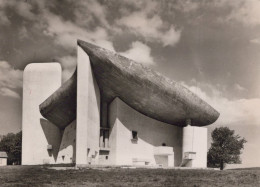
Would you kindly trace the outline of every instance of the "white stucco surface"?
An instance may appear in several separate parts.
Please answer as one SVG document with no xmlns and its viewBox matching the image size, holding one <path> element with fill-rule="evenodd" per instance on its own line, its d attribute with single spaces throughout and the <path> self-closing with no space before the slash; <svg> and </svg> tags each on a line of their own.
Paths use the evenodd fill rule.
<svg viewBox="0 0 260 187">
<path fill-rule="evenodd" d="M 95 165 L 98 161 L 99 146 L 100 112 L 100 92 L 93 74 L 90 63 L 88 55 L 83 51 L 81 47 L 78 46 L 77 71 L 77 108 L 76 147 L 76 164 L 80 165 L 82 164 L 84 165 L 90 163 Z"/>
<path fill-rule="evenodd" d="M 165 165 L 166 160 L 168 160 L 168 155 L 158 155 L 154 156 L 154 146 L 160 146 L 164 143 L 166 146 L 173 147 L 175 155 L 170 157 L 171 161 L 169 162 L 172 167 L 173 163 L 176 167 L 181 163 L 182 151 L 181 153 L 182 145 L 182 128 L 164 123 L 150 118 L 138 112 L 130 107 L 118 98 L 115 98 L 113 102 L 109 105 L 109 123 L 111 131 L 110 132 L 109 142 L 110 148 L 109 163 L 117 165 L 132 165 L 134 159 L 134 162 L 146 162 L 150 165 L 154 165 L 159 164 Z M 137 131 L 138 135 L 138 140 L 133 142 L 132 137 L 132 131 Z M 157 161 L 162 162 L 162 163 L 155 162 Z"/>
<path fill-rule="evenodd" d="M 187 162 L 186 166 L 189 167 L 198 167 L 203 168 L 207 167 L 207 128 L 190 126 L 186 126 L 188 127 L 184 127 L 183 132 L 183 149 L 182 151 L 184 156 L 185 151 L 186 152 L 195 152 L 194 159 L 191 160 Z"/>
<path fill-rule="evenodd" d="M 50 163 L 54 163 L 59 149 L 59 145 L 61 140 L 61 133 L 59 129 L 48 121 L 42 117 L 39 111 L 39 105 L 57 89 L 61 86 L 61 69 L 60 64 L 56 63 L 34 63 L 26 66 L 24 71 L 23 82 L 23 103 L 22 140 L 22 165 L 28 165 Z M 47 147 L 50 143 L 54 149 L 51 152 L 47 150 Z"/>
<path fill-rule="evenodd" d="M 59 150 L 58 157 L 56 163 L 75 163 L 76 155 L 76 120 L 75 120 L 64 129 L 62 139 Z"/>
<path fill-rule="evenodd" d="M 7 164 L 7 158 L 0 158 L 0 166 L 6 166 Z"/>
</svg>

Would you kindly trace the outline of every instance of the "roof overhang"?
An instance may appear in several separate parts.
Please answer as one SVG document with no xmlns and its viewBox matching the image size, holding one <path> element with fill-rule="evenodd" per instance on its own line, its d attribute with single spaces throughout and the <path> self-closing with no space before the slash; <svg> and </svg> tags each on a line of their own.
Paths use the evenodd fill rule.
<svg viewBox="0 0 260 187">
<path fill-rule="evenodd" d="M 103 97 L 108 102 L 112 101 L 115 97 L 118 97 L 134 109 L 147 116 L 166 123 L 179 126 L 185 126 L 187 118 L 191 120 L 193 126 L 205 126 L 213 123 L 219 118 L 219 113 L 212 107 L 189 90 L 178 83 L 165 77 L 149 68 L 145 67 L 141 64 L 115 53 L 86 42 L 78 40 L 78 44 L 89 56 L 92 69 Z M 76 111 L 77 69 L 71 78 L 66 82 L 54 93 L 40 105 L 40 111 L 43 116 L 61 128 L 65 127 L 76 118 Z"/>
</svg>

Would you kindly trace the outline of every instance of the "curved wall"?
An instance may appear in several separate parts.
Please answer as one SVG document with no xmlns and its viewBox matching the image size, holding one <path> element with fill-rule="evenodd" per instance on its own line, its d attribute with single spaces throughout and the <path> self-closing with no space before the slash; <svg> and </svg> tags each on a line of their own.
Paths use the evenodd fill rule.
<svg viewBox="0 0 260 187">
<path fill-rule="evenodd" d="M 171 125 L 155 120 L 140 113 L 129 106 L 118 98 L 117 98 L 109 105 L 109 117 L 110 133 L 109 142 L 110 150 L 109 159 L 109 164 L 124 165 L 133 165 L 133 159 L 140 160 L 146 160 L 150 162 L 150 164 L 155 165 L 156 163 L 154 151 L 154 147 L 161 146 L 164 142 L 166 146 L 173 147 L 174 153 L 174 166 L 179 166 L 181 162 L 182 158 L 182 127 L 175 126 Z M 138 135 L 138 141 L 133 143 L 132 139 L 132 130 L 137 131 Z"/>
<path fill-rule="evenodd" d="M 72 122 L 64 129 L 62 139 L 59 150 L 58 157 L 56 163 L 75 163 L 76 159 L 76 120 L 75 120 Z"/>
<path fill-rule="evenodd" d="M 207 128 L 199 127 L 188 126 L 183 128 L 183 146 L 182 153 L 184 157 L 185 152 L 195 152 L 196 154 L 192 160 L 187 161 L 186 165 L 184 166 L 189 167 L 207 167 Z"/>
</svg>

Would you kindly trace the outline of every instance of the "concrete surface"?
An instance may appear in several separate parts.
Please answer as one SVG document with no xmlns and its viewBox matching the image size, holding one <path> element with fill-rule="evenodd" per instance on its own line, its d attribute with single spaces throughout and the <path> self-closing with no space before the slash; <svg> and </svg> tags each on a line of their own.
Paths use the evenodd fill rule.
<svg viewBox="0 0 260 187">
<path fill-rule="evenodd" d="M 186 167 L 205 168 L 207 167 L 207 129 L 208 128 L 187 126 L 183 128 L 183 150 L 182 148 L 183 157 L 185 152 L 194 152 L 196 153 L 194 159 L 189 161 L 186 163 Z"/>
<path fill-rule="evenodd" d="M 169 79 L 150 69 L 145 67 L 141 64 L 102 48 L 79 40 L 78 43 L 78 50 L 85 50 L 80 53 L 87 53 L 90 59 L 91 67 L 93 71 L 100 90 L 104 99 L 104 103 L 109 103 L 116 97 L 120 97 L 120 99 L 139 112 L 154 119 L 170 124 L 178 126 L 186 126 L 186 119 L 190 119 L 193 121 L 192 126 L 203 126 L 208 125 L 216 121 L 220 114 L 208 104 L 186 88 L 174 81 Z M 41 113 L 48 119 L 62 128 L 63 128 L 76 118 L 74 114 L 76 110 L 76 89 L 77 81 L 76 76 L 72 76 L 70 80 L 65 84 L 55 93 L 51 96 L 43 103 L 41 105 Z M 77 71 L 83 71 L 78 66 Z"/>
<path fill-rule="evenodd" d="M 207 129 L 198 127 L 184 126 L 188 123 L 193 126 L 204 126 L 214 122 L 219 116 L 218 112 L 187 89 L 177 83 L 166 78 L 150 69 L 119 55 L 85 42 L 78 41 L 78 49 L 77 68 L 71 78 L 61 86 L 61 69 L 59 65 L 54 63 L 29 64 L 24 71 L 23 126 L 23 146 L 22 165 L 35 164 L 74 163 L 78 166 L 83 165 L 124 165 L 153 166 L 158 165 L 166 167 L 180 166 L 187 152 L 194 152 L 194 158 L 185 161 L 185 166 L 194 167 L 206 167 L 207 151 Z M 137 131 L 137 138 L 133 138 L 133 131 Z M 103 135 L 102 131 L 109 132 Z"/>
<path fill-rule="evenodd" d="M 69 124 L 64 130 L 61 143 L 59 149 L 58 157 L 56 163 L 75 163 L 76 161 L 76 120 L 75 120 Z"/>
<path fill-rule="evenodd" d="M 22 138 L 22 165 L 29 165 L 49 163 L 55 163 L 57 157 L 57 153 L 59 149 L 59 145 L 61 140 L 61 133 L 59 129 L 54 125 L 42 117 L 39 111 L 39 106 L 41 103 L 61 86 L 61 69 L 60 64 L 56 63 L 34 63 L 26 66 L 24 71 L 23 82 L 23 105 Z M 47 150 L 47 146 L 52 143 L 53 149 L 51 152 Z"/>
<path fill-rule="evenodd" d="M 191 119 L 194 126 L 201 126 L 208 125 L 216 121 L 219 116 L 219 113 L 204 101 L 186 88 L 174 81 L 167 78 L 152 70 L 142 65 L 124 57 L 107 50 L 86 42 L 78 40 L 78 45 L 89 55 L 92 67 L 99 86 L 102 91 L 109 102 L 118 96 L 120 99 L 139 112 L 152 118 L 169 124 L 180 126 L 186 126 L 185 119 Z"/>
<path fill-rule="evenodd" d="M 132 108 L 118 98 L 117 98 L 109 105 L 109 124 L 111 129 L 110 134 L 109 142 L 110 150 L 109 160 L 110 164 L 121 165 L 133 165 L 133 159 L 139 159 L 146 160 L 151 165 L 161 164 L 156 162 L 154 155 L 154 147 L 160 146 L 164 143 L 169 147 L 173 147 L 174 151 L 174 158 L 170 157 L 175 160 L 169 163 L 176 163 L 173 165 L 177 166 L 181 163 L 182 157 L 182 128 L 164 123 L 145 116 Z M 137 131 L 138 135 L 138 139 L 136 142 L 132 140 L 132 130 Z M 164 159 L 168 161 L 168 155 L 162 155 L 156 157 L 160 160 Z M 161 157 L 164 156 L 165 158 Z"/>
<path fill-rule="evenodd" d="M 98 162 L 99 144 L 99 139 L 100 117 L 100 92 L 94 77 L 91 67 L 88 55 L 78 46 L 77 70 L 78 68 L 77 79 L 77 118 L 76 141 L 76 165 L 85 164 L 93 164 Z"/>
<path fill-rule="evenodd" d="M 70 79 L 65 82 L 64 84 L 42 103 L 41 103 L 39 107 L 42 115 L 44 117 L 54 124 L 59 128 L 62 130 L 74 120 L 76 119 L 76 108 L 77 86 L 77 70 L 75 70 L 75 71 Z"/>
</svg>

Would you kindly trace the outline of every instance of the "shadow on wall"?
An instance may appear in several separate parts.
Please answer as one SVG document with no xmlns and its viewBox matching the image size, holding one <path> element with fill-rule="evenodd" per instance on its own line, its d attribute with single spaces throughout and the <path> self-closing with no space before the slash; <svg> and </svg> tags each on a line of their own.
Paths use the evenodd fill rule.
<svg viewBox="0 0 260 187">
<path fill-rule="evenodd" d="M 119 115 L 111 117 L 116 121 L 116 116 L 120 122 L 129 130 L 129 132 L 133 131 L 137 131 L 137 137 L 141 139 L 151 145 L 156 146 L 169 146 L 173 147 L 174 151 L 174 159 L 175 165 L 181 164 L 182 158 L 182 128 L 180 127 L 164 123 L 144 115 L 135 110 L 128 105 L 122 101 L 118 100 L 117 103 L 117 107 L 121 107 L 117 110 Z M 116 123 L 112 120 L 112 124 Z M 112 113 L 113 116 L 117 114 Z"/>
<path fill-rule="evenodd" d="M 48 152 L 49 156 L 53 156 L 56 163 L 58 155 L 61 142 L 62 136 L 62 131 L 60 129 L 50 122 L 48 120 L 41 118 L 40 121 L 40 123 L 42 127 L 44 134 L 48 143 L 46 146 L 46 150 L 48 149 L 48 145 L 50 145 L 52 146 L 52 149 L 48 150 Z"/>
<path fill-rule="evenodd" d="M 76 120 L 74 120 L 71 124 L 66 127 L 63 132 L 62 139 L 59 150 L 58 159 L 57 158 L 58 163 L 75 163 L 76 155 Z"/>
</svg>

